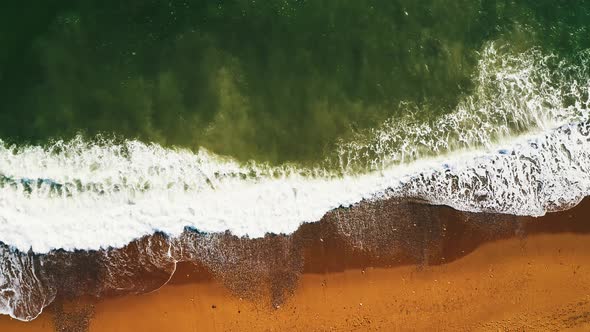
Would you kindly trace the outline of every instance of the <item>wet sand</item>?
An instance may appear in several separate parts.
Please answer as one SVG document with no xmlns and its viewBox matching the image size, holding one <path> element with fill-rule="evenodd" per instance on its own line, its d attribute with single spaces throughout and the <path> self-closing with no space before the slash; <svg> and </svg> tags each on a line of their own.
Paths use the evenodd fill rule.
<svg viewBox="0 0 590 332">
<path fill-rule="evenodd" d="M 531 236 L 524 239 L 508 239 L 485 244 L 470 254 L 451 263 L 437 266 L 356 269 L 333 273 L 307 273 L 302 276 L 294 295 L 278 308 L 270 308 L 266 303 L 258 304 L 238 298 L 230 293 L 222 284 L 209 280 L 187 283 L 181 280 L 150 294 L 105 299 L 94 303 L 94 307 L 79 305 L 62 308 L 62 315 L 54 315 L 54 305 L 32 323 L 21 323 L 3 316 L 0 320 L 0 331 L 55 331 L 54 319 L 70 315 L 70 322 L 77 313 L 82 321 L 85 309 L 90 316 L 89 331 L 298 331 L 434 330 L 561 330 L 569 328 L 575 331 L 590 330 L 590 235 L 553 234 Z"/>
<path fill-rule="evenodd" d="M 283 276 L 287 280 L 293 276 L 280 270 L 285 266 L 277 264 L 276 273 L 268 280 L 270 293 L 276 288 L 287 293 L 279 305 L 268 293 L 242 298 L 229 281 L 235 280 L 235 274 L 226 280 L 201 265 L 187 262 L 178 264 L 171 282 L 150 294 L 60 299 L 47 307 L 39 318 L 29 323 L 22 323 L 4 316 L 0 317 L 0 331 L 302 331 L 439 330 L 491 331 L 506 330 L 559 330 L 590 331 L 590 200 L 586 200 L 573 209 L 538 218 L 464 214 L 442 207 L 410 207 L 410 211 L 436 210 L 421 220 L 437 220 L 418 232 L 409 230 L 405 235 L 413 235 L 406 246 L 410 251 L 388 253 L 387 249 L 393 238 L 399 246 L 399 238 L 366 233 L 371 227 L 349 237 L 367 235 L 363 243 L 371 247 L 360 249 L 328 231 L 334 224 L 326 221 L 302 226 L 296 236 L 304 240 L 302 273 L 285 284 L 295 283 L 294 288 L 281 288 Z M 381 230 L 397 230 L 398 220 Z M 271 237 L 271 242 L 261 242 L 261 246 L 272 245 L 281 238 Z M 387 213 L 380 222 L 392 220 Z M 275 257 L 267 253 L 260 260 Z M 271 250 L 277 258 L 282 253 Z M 497 227 L 490 227 L 493 218 Z M 393 211 L 390 206 L 383 211 Z"/>
</svg>

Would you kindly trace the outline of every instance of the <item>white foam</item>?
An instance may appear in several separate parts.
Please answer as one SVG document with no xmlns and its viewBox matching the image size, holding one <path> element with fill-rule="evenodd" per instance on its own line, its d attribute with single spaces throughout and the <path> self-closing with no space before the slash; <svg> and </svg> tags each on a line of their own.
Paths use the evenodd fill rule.
<svg viewBox="0 0 590 332">
<path fill-rule="evenodd" d="M 403 191 L 404 195 L 419 197 L 433 204 L 448 205 L 460 210 L 478 212 L 495 212 L 518 215 L 542 216 L 547 212 L 562 210 L 573 207 L 590 194 L 590 123 L 587 118 L 584 122 L 564 125 L 559 128 L 533 138 L 522 137 L 507 147 L 500 149 L 499 153 L 480 156 L 472 160 L 454 161 L 447 168 L 427 171 L 407 182 Z"/>
<path fill-rule="evenodd" d="M 31 255 L 10 252 L 3 247 L 0 247 L 0 314 L 9 315 L 14 318 L 25 321 L 30 321 L 38 316 L 46 305 L 52 302 L 56 294 L 55 289 L 52 289 L 43 283 L 39 278 L 36 271 L 35 258 Z"/>
<path fill-rule="evenodd" d="M 102 189 L 69 189 L 57 193 L 44 183 L 28 192 L 20 182 L 0 188 L 0 240 L 23 250 L 31 248 L 36 252 L 46 252 L 52 248 L 79 249 L 95 249 L 107 246 L 122 246 L 140 236 L 162 231 L 172 235 L 179 235 L 185 227 L 193 227 L 206 232 L 221 232 L 228 230 L 237 235 L 262 236 L 267 232 L 291 233 L 303 222 L 319 220 L 325 212 L 342 205 L 352 204 L 399 183 L 391 170 L 386 174 L 372 174 L 339 178 L 302 176 L 294 169 L 279 176 L 241 177 L 215 176 L 214 172 L 232 172 L 249 175 L 249 169 L 243 169 L 232 163 L 224 163 L 205 153 L 193 154 L 187 151 L 167 150 L 161 147 L 144 145 L 138 142 L 126 143 L 130 158 L 115 157 L 113 153 L 105 157 L 105 152 L 96 153 L 96 147 L 80 148 L 77 156 L 63 154 L 53 155 L 38 147 L 24 149 L 8 158 L 13 179 L 32 178 L 46 178 L 49 173 L 53 182 L 69 183 L 75 173 L 77 182 L 102 184 Z M 150 174 L 155 167 L 159 170 L 156 175 Z M 142 188 L 147 180 L 150 189 Z M 207 186 L 205 178 L 212 184 L 213 188 Z M 9 153 L 4 149 L 0 154 L 5 156 Z"/>
<path fill-rule="evenodd" d="M 33 146 L 13 147 L 0 143 L 0 174 L 5 177 L 0 184 L 0 241 L 19 249 L 44 253 L 56 248 L 73 249 L 93 249 L 122 246 L 139 237 L 161 231 L 176 237 L 187 226 L 206 232 L 230 232 L 240 236 L 260 237 L 267 233 L 292 233 L 301 223 L 318 221 L 325 213 L 340 206 L 348 206 L 362 200 L 399 196 L 421 197 L 435 204 L 445 204 L 464 210 L 539 215 L 546 211 L 574 204 L 589 193 L 589 139 L 583 128 L 587 125 L 590 83 L 580 81 L 587 68 L 556 62 L 556 69 L 549 64 L 553 58 L 534 50 L 516 57 L 498 53 L 491 45 L 484 52 L 474 95 L 466 98 L 455 111 L 430 124 L 404 120 L 400 123 L 390 121 L 363 142 L 342 143 L 340 153 L 344 175 L 337 176 L 321 169 L 307 170 L 291 166 L 277 167 L 255 164 L 244 165 L 202 150 L 196 153 L 132 141 L 117 144 L 108 141 L 86 142 L 79 138 L 69 142 L 58 142 L 48 147 Z M 351 163 L 368 159 L 370 172 L 362 174 L 347 172 Z M 533 138 L 513 138 L 525 128 L 534 133 Z M 496 151 L 505 145 L 516 154 L 504 154 Z M 572 122 L 571 128 L 554 128 Z M 402 159 L 411 163 L 399 164 Z M 565 102 L 566 97 L 576 102 Z"/>
<path fill-rule="evenodd" d="M 353 140 L 341 143 L 339 147 L 340 164 L 345 170 L 359 165 L 373 169 L 382 169 L 397 163 L 417 160 L 430 155 L 437 155 L 463 149 L 492 148 L 500 140 L 510 140 L 516 133 L 552 129 L 561 124 L 573 121 L 582 121 L 590 106 L 590 50 L 579 53 L 574 61 L 563 61 L 553 55 L 546 55 L 536 49 L 515 55 L 491 43 L 482 50 L 477 73 L 474 78 L 475 88 L 473 93 L 461 100 L 454 111 L 433 119 L 423 119 L 426 112 L 415 105 L 404 103 L 400 105 L 403 116 L 394 117 L 379 127 L 360 134 Z"/>
</svg>

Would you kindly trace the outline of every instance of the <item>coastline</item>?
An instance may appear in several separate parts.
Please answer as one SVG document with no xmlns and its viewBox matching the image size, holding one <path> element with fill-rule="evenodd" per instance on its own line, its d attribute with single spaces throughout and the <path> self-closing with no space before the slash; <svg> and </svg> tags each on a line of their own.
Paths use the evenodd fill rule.
<svg viewBox="0 0 590 332">
<path fill-rule="evenodd" d="M 135 1 L 125 2 L 86 0 L 2 5 L 0 79 L 2 103 L 0 110 L 0 332 L 238 331 L 590 331 L 590 5 L 590 1 L 403 0 L 383 1 Z"/>
<path fill-rule="evenodd" d="M 208 321 L 207 330 L 244 329 L 249 326 L 283 329 L 307 327 L 323 331 L 333 325 L 341 330 L 356 324 L 361 329 L 378 326 L 417 326 L 437 322 L 452 330 L 452 322 L 466 317 L 450 315 L 452 305 L 464 311 L 475 303 L 481 312 L 456 326 L 471 326 L 475 329 L 527 326 L 543 321 L 550 326 L 566 327 L 587 324 L 590 319 L 590 273 L 589 254 L 584 244 L 590 240 L 590 202 L 588 198 L 572 209 L 549 214 L 540 218 L 468 213 L 441 206 L 433 206 L 416 203 L 386 201 L 333 212 L 317 223 L 306 224 L 290 236 L 267 235 L 264 239 L 241 239 L 225 234 L 215 239 L 223 250 L 226 261 L 197 258 L 174 266 L 137 264 L 132 268 L 136 273 L 126 280 L 132 286 L 121 291 L 107 285 L 100 266 L 85 252 L 63 257 L 77 263 L 77 270 L 62 271 L 73 274 L 60 287 L 72 287 L 58 296 L 39 318 L 29 323 L 18 323 L 6 316 L 0 317 L 0 327 L 13 331 L 24 328 L 28 331 L 50 331 L 55 325 L 74 326 L 72 331 L 86 331 L 85 322 L 90 322 L 90 331 L 114 331 L 116 326 L 159 330 L 175 321 L 180 331 L 193 329 L 187 323 Z M 141 260 L 140 248 L 145 248 L 145 244 L 135 243 L 123 249 L 129 262 Z M 372 315 L 360 315 L 359 308 L 350 306 L 352 299 L 365 298 L 362 311 L 371 304 L 378 305 Z M 141 240 L 151 243 L 152 254 L 163 248 L 162 234 Z M 559 317 L 572 313 L 578 319 L 568 323 L 558 317 L 559 308 L 570 310 Z M 411 304 L 421 309 L 409 310 L 404 319 L 392 314 Z M 434 293 L 434 285 L 442 280 L 448 280 L 444 293 Z M 521 307 L 509 303 L 512 292 L 519 292 Z M 438 302 L 438 309 L 429 309 L 431 318 L 425 320 L 424 308 Z M 538 312 L 543 308 L 556 314 L 553 321 Z M 372 223 L 359 226 L 369 212 L 373 214 Z M 510 314 L 501 315 L 500 308 L 511 304 Z M 425 289 L 420 296 L 408 293 L 409 289 Z M 108 254 L 110 258 L 122 257 L 122 252 Z M 88 268 L 99 273 L 75 273 Z M 399 216 L 412 217 L 414 224 Z M 322 303 L 322 309 L 315 307 L 315 302 Z"/>
<path fill-rule="evenodd" d="M 340 272 L 303 274 L 296 292 L 279 308 L 274 309 L 235 297 L 223 285 L 213 281 L 170 284 L 151 294 L 122 296 L 98 301 L 80 302 L 61 306 L 53 305 L 35 321 L 28 323 L 18 322 L 4 317 L 0 318 L 0 327 L 7 331 L 126 331 L 137 329 L 144 331 L 161 331 L 169 328 L 178 331 L 240 331 L 277 330 L 344 331 L 428 329 L 451 330 L 458 329 L 492 331 L 523 328 L 581 331 L 590 327 L 590 255 L 582 245 L 590 239 L 590 235 L 553 234 L 531 236 L 524 242 L 519 239 L 502 240 L 484 245 L 471 254 L 449 264 L 418 269 L 414 266 L 383 268 L 354 269 Z"/>
</svg>

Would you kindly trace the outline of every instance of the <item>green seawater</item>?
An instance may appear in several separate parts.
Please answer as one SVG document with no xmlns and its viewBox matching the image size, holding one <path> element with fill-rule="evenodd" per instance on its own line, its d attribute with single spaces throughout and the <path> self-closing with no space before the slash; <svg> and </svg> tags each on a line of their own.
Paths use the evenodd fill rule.
<svg viewBox="0 0 590 332">
<path fill-rule="evenodd" d="M 290 162 L 305 165 L 317 164 L 333 151 L 337 142 L 353 139 L 358 133 L 404 116 L 407 109 L 401 103 L 416 105 L 415 118 L 426 123 L 452 111 L 463 97 L 472 93 L 478 63 L 484 44 L 492 42 L 517 52 L 533 48 L 567 59 L 582 50 L 590 48 L 590 1 L 562 0 L 315 0 L 156 1 L 146 0 L 86 0 L 74 1 L 41 0 L 15 2 L 2 1 L 0 8 L 0 138 L 5 142 L 20 144 L 43 144 L 56 139 L 69 139 L 81 134 L 91 139 L 99 134 L 197 150 L 201 147 L 242 161 L 253 160 L 275 164 Z"/>
</svg>

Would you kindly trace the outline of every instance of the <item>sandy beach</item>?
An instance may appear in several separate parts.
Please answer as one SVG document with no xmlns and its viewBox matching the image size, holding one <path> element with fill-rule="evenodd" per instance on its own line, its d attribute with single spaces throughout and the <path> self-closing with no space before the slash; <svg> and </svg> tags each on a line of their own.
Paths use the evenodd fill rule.
<svg viewBox="0 0 590 332">
<path fill-rule="evenodd" d="M 587 232 L 587 201 L 572 210 L 546 216 L 525 227 L 527 235 L 484 242 L 473 251 L 448 263 L 433 265 L 415 264 L 387 267 L 356 267 L 335 271 L 316 272 L 318 266 L 307 265 L 293 293 L 279 307 L 273 307 L 266 296 L 260 296 L 260 301 L 240 298 L 206 272 L 189 264 L 180 264 L 171 282 L 160 289 L 148 294 L 59 302 L 50 305 L 39 318 L 29 323 L 22 323 L 4 316 L 0 318 L 1 331 L 285 331 L 458 330 L 472 331 L 539 330 L 558 330 L 585 331 L 590 329 L 590 236 Z"/>
<path fill-rule="evenodd" d="M 587 249 L 590 235 L 563 234 L 534 236 L 524 240 L 514 239 L 487 244 L 465 257 L 447 265 L 421 268 L 413 266 L 394 268 L 372 268 L 335 273 L 303 275 L 296 293 L 281 307 L 274 309 L 265 304 L 257 304 L 236 298 L 221 285 L 210 281 L 168 285 L 151 294 L 107 299 L 94 303 L 93 307 L 80 305 L 63 308 L 64 313 L 56 315 L 52 306 L 38 319 L 30 323 L 21 323 L 6 317 L 0 318 L 1 331 L 55 331 L 65 327 L 72 331 L 83 330 L 83 326 L 66 326 L 58 320 L 69 314 L 70 321 L 85 325 L 83 316 L 85 309 L 90 313 L 89 331 L 347 331 L 396 330 L 564 330 L 583 331 L 590 328 L 590 254 Z M 80 319 L 70 319 L 77 314 Z"/>
</svg>

